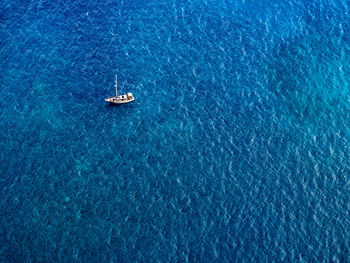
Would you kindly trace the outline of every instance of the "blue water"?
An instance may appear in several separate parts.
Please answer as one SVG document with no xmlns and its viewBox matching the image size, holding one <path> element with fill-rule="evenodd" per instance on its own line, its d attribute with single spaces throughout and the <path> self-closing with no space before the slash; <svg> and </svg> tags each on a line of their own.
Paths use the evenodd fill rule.
<svg viewBox="0 0 350 263">
<path fill-rule="evenodd" d="M 212 0 L 88 1 L 39 1 L 1 0 L 0 8 L 0 262 L 350 262 L 350 22 L 349 18 L 350 4 L 348 0 L 235 1 Z M 114 73 L 118 73 L 120 90 L 134 92 L 136 103 L 119 107 L 108 106 L 103 99 L 108 95 L 113 95 Z"/>
</svg>

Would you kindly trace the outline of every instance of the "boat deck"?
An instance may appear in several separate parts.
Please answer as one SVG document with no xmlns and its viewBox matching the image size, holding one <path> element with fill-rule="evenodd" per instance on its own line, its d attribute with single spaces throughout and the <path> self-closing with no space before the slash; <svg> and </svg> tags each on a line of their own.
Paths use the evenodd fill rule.
<svg viewBox="0 0 350 263">
<path fill-rule="evenodd" d="M 134 101 L 134 97 L 129 95 L 121 95 L 117 96 L 111 97 L 105 99 L 105 101 L 110 103 L 117 104 L 122 104 L 129 103 L 133 101 Z"/>
</svg>

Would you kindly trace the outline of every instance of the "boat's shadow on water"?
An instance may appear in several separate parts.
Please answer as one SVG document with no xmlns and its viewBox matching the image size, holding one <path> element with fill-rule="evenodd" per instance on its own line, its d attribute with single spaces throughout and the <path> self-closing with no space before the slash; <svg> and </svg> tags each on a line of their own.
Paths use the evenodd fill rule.
<svg viewBox="0 0 350 263">
<path fill-rule="evenodd" d="M 126 108 L 133 108 L 140 105 L 142 103 L 138 103 L 134 102 L 133 103 L 125 104 L 119 104 L 107 103 L 105 107 L 109 109 L 112 108 L 121 108 L 119 109 Z"/>
</svg>

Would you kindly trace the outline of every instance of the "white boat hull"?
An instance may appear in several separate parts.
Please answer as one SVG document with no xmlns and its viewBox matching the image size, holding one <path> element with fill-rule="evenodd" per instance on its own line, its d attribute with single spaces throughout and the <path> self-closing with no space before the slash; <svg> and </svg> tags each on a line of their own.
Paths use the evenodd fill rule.
<svg viewBox="0 0 350 263">
<path fill-rule="evenodd" d="M 107 98 L 106 97 L 105 101 L 113 104 L 125 104 L 130 103 L 134 101 L 134 97 L 130 97 L 122 98 L 123 95 L 120 96 Z"/>
</svg>

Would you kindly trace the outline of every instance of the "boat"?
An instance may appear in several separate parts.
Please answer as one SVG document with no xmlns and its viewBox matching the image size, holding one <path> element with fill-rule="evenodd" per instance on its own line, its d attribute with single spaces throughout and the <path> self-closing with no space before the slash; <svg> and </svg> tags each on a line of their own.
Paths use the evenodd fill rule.
<svg viewBox="0 0 350 263">
<path fill-rule="evenodd" d="M 124 104 L 129 103 L 134 101 L 134 97 L 132 93 L 130 92 L 126 94 L 120 95 L 118 95 L 117 84 L 117 75 L 115 75 L 115 82 L 116 94 L 115 96 L 106 98 L 105 101 L 114 104 Z"/>
</svg>

